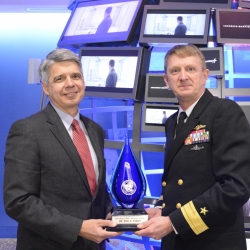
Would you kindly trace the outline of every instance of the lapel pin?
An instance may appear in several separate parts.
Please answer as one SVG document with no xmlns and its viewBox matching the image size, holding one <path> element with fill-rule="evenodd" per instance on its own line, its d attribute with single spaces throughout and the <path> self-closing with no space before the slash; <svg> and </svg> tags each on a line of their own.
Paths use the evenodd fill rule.
<svg viewBox="0 0 250 250">
<path fill-rule="evenodd" d="M 199 130 L 206 127 L 206 125 L 198 125 L 193 129 L 195 130 Z"/>
</svg>

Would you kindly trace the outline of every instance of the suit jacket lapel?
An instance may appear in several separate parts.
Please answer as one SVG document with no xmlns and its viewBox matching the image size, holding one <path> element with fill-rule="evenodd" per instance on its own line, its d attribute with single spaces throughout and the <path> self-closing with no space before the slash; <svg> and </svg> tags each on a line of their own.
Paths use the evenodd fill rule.
<svg viewBox="0 0 250 250">
<path fill-rule="evenodd" d="M 81 177 L 86 187 L 89 191 L 90 192 L 87 178 L 85 172 L 83 168 L 82 162 L 73 142 L 65 128 L 60 118 L 56 112 L 50 104 L 44 109 L 47 118 L 47 122 L 52 125 L 51 126 L 51 131 L 53 134 L 55 136 L 70 158 L 72 160 L 73 164 Z"/>
<path fill-rule="evenodd" d="M 166 178 L 170 169 L 172 160 L 173 160 L 175 156 L 183 145 L 185 140 L 190 132 L 193 130 L 196 125 L 200 123 L 200 116 L 201 114 L 208 105 L 210 101 L 211 101 L 213 97 L 211 93 L 206 89 L 205 92 L 196 105 L 187 120 L 178 134 L 178 135 L 172 142 L 168 143 L 167 142 L 164 170 L 163 178 Z M 168 140 L 169 140 L 169 136 L 173 136 L 175 132 L 175 126 L 170 126 L 168 130 L 167 131 L 167 136 Z M 176 113 L 176 117 L 172 117 L 174 119 L 171 123 L 176 125 L 177 115 Z"/>
</svg>

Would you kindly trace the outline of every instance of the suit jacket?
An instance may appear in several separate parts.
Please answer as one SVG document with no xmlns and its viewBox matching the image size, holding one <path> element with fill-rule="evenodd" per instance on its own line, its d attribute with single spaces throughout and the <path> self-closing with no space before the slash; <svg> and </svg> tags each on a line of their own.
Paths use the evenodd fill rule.
<svg viewBox="0 0 250 250">
<path fill-rule="evenodd" d="M 78 236 L 83 220 L 92 219 L 104 219 L 112 207 L 106 187 L 106 165 L 103 152 L 104 146 L 104 136 L 102 128 L 96 123 L 80 114 L 80 118 L 83 122 L 86 128 L 97 157 L 99 166 L 99 178 L 96 193 L 92 199 L 86 175 L 79 155 L 73 143 L 60 118 L 50 103 L 44 110 L 29 117 L 18 121 L 13 124 L 9 133 L 6 146 L 5 161 L 4 192 L 4 198 L 6 213 L 12 218 L 18 222 L 17 245 L 17 249 L 21 250 L 38 249 L 50 249 L 57 250 L 62 249 L 83 250 L 81 249 L 89 250 L 98 249 L 98 244 L 82 238 Z"/>
<path fill-rule="evenodd" d="M 110 15 L 109 15 L 105 17 L 102 21 L 97 28 L 95 35 L 96 33 L 96 35 L 100 34 L 104 34 L 107 33 L 112 24 L 112 20 Z"/>
<path fill-rule="evenodd" d="M 174 136 L 177 117 L 177 113 L 168 118 L 165 126 L 167 139 L 166 146 L 164 172 L 162 178 L 162 195 L 158 205 L 163 204 L 162 215 L 169 216 L 178 234 L 173 232 L 162 239 L 162 249 L 175 250 L 245 250 L 246 247 L 242 209 L 243 204 L 249 199 L 250 179 L 250 129 L 249 124 L 241 108 L 234 101 L 214 97 L 207 89 L 196 105 L 175 139 Z M 190 143 L 190 134 L 193 138 Z"/>
<path fill-rule="evenodd" d="M 174 35 L 182 36 L 186 34 L 187 28 L 185 24 L 184 25 L 182 21 L 181 23 L 179 23 L 175 29 Z"/>
<path fill-rule="evenodd" d="M 106 83 L 105 87 L 116 87 L 117 79 L 117 74 L 113 68 L 109 73 L 109 74 L 106 79 Z"/>
</svg>

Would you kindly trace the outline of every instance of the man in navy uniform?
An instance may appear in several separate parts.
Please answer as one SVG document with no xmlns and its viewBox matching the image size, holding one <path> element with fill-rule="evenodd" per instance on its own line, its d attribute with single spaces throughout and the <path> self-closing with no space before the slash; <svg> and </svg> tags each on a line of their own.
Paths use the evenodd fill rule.
<svg viewBox="0 0 250 250">
<path fill-rule="evenodd" d="M 246 242 L 244 228 L 244 220 L 242 207 L 249 199 L 250 180 L 249 176 L 250 170 L 250 127 L 244 113 L 237 103 L 228 99 L 221 99 L 213 96 L 205 87 L 209 72 L 206 66 L 204 57 L 199 49 L 193 45 L 177 45 L 170 50 L 165 57 L 165 72 L 164 79 L 167 87 L 173 91 L 179 102 L 180 110 L 168 118 L 165 127 L 166 139 L 164 172 L 162 178 L 162 192 L 156 207 L 147 209 L 150 219 L 137 227 L 141 229 L 135 233 L 140 236 L 145 235 L 158 240 L 162 238 L 162 249 L 167 250 L 246 250 Z M 188 141 L 187 138 L 195 138 Z M 182 127 L 178 128 L 182 122 Z"/>
</svg>

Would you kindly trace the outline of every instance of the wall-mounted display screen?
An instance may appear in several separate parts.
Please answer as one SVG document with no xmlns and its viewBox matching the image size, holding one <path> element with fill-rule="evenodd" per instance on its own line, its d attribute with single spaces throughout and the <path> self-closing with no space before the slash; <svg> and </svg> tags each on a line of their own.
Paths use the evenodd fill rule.
<svg viewBox="0 0 250 250">
<path fill-rule="evenodd" d="M 170 44 L 169 46 L 161 46 L 153 47 L 152 50 L 151 55 L 151 59 L 149 69 L 149 73 L 160 73 L 164 74 L 164 60 L 166 53 L 174 46 Z"/>
<path fill-rule="evenodd" d="M 207 48 L 200 48 L 205 58 L 207 68 L 209 69 L 209 75 L 214 75 L 212 76 L 220 75 L 224 75 L 224 58 L 223 47 L 211 47 Z"/>
<path fill-rule="evenodd" d="M 206 5 L 207 7 L 214 8 L 231 8 L 232 2 L 231 0 L 160 0 L 160 4 L 163 6 L 165 5 L 169 5 L 173 7 L 181 7 L 188 6 L 191 10 L 192 8 L 193 7 L 197 7 L 197 5 L 202 6 Z"/>
<path fill-rule="evenodd" d="M 241 44 L 250 44 L 250 10 L 240 9 L 217 9 L 216 12 L 216 17 L 217 43 L 229 43 L 236 44 L 240 43 Z"/>
<path fill-rule="evenodd" d="M 85 96 L 109 98 L 129 99 L 142 100 L 144 99 L 145 84 L 144 84 L 149 65 L 150 57 L 150 50 L 138 47 L 109 47 L 104 49 L 100 47 L 82 47 L 79 54 L 81 59 L 85 83 L 86 85 Z"/>
<path fill-rule="evenodd" d="M 165 102 L 165 103 L 169 102 L 174 103 L 178 103 L 178 101 L 177 99 L 172 91 L 167 89 L 166 85 L 163 78 L 163 72 L 162 74 L 160 73 L 155 74 L 153 73 L 148 73 L 146 76 L 146 81 L 145 98 L 145 102 L 156 102 L 161 103 Z"/>
<path fill-rule="evenodd" d="M 144 0 L 100 0 L 98 1 L 78 1 L 75 6 L 58 43 L 58 47 L 79 47 L 85 44 L 95 43 L 123 42 L 126 44 L 132 43 L 138 26 L 141 19 L 144 2 Z M 140 37 L 138 33 L 136 37 Z"/>
<path fill-rule="evenodd" d="M 154 104 L 145 104 L 143 105 L 142 124 L 142 131 L 146 131 L 163 132 L 165 131 L 165 127 L 166 119 L 173 114 L 178 111 L 179 107 L 178 105 L 174 105 Z"/>
<path fill-rule="evenodd" d="M 207 67 L 209 70 L 209 74 L 212 76 L 219 75 L 223 75 L 224 73 L 224 54 L 223 47 L 200 47 L 199 49 L 201 50 L 205 58 L 206 63 Z M 149 73 L 160 73 L 164 74 L 164 58 L 169 49 L 173 48 L 171 47 L 157 47 L 152 50 L 151 55 L 151 60 L 149 69 Z"/>
<path fill-rule="evenodd" d="M 244 8 L 249 8 L 250 10 L 250 0 L 238 0 L 238 6 Z"/>
<path fill-rule="evenodd" d="M 154 45 L 155 44 L 169 44 L 167 43 L 176 44 L 184 43 L 201 44 L 207 44 L 208 33 L 210 16 L 210 8 L 205 8 L 207 7 L 197 9 L 183 8 L 174 9 L 161 6 L 145 6 L 143 16 L 141 29 L 139 41 L 142 44 Z"/>
</svg>

